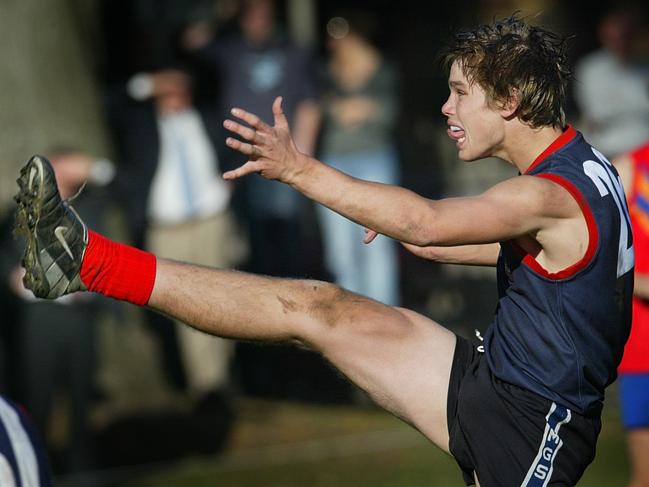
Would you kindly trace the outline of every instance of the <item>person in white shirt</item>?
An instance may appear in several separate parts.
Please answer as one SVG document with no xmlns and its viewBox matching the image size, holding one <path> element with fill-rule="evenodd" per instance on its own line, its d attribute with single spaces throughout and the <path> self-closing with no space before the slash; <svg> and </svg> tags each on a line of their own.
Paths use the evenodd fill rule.
<svg viewBox="0 0 649 487">
<path fill-rule="evenodd" d="M 236 227 L 230 208 L 231 185 L 222 179 L 213 139 L 214 135 L 204 113 L 193 105 L 191 78 L 181 71 L 170 69 L 135 75 L 128 83 L 127 90 L 132 102 L 152 105 L 152 117 L 138 119 L 140 124 L 156 134 L 151 140 L 138 140 L 139 145 L 150 144 L 156 145 L 154 150 L 144 150 L 150 160 L 145 184 L 140 189 L 146 193 L 144 241 L 148 249 L 170 258 L 208 266 L 230 267 L 242 262 L 248 249 Z M 220 394 L 229 384 L 229 364 L 233 350 L 232 344 L 221 339 L 198 333 L 178 323 L 176 329 L 180 355 L 190 395 L 198 401 L 216 392 Z"/>
<path fill-rule="evenodd" d="M 586 56 L 575 67 L 575 98 L 581 113 L 584 135 L 608 157 L 614 157 L 635 148 L 645 141 L 649 132 L 649 59 L 642 59 L 636 51 L 636 42 L 638 31 L 638 17 L 633 11 L 618 8 L 606 14 L 599 24 L 598 35 L 602 48 Z"/>
</svg>

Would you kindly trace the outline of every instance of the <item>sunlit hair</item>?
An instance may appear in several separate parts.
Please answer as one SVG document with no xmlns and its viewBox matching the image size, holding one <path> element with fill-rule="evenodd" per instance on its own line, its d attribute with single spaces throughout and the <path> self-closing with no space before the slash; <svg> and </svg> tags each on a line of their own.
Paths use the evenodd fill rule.
<svg viewBox="0 0 649 487">
<path fill-rule="evenodd" d="M 552 126 L 562 128 L 565 124 L 564 104 L 567 84 L 570 74 L 567 64 L 565 39 L 540 27 L 529 25 L 515 14 L 510 17 L 472 30 L 461 31 L 455 35 L 450 44 L 441 54 L 441 61 L 448 71 L 453 63 L 457 62 L 470 83 L 477 83 L 485 92 L 489 106 L 502 108 L 514 96 L 518 103 L 517 117 L 532 127 Z"/>
</svg>

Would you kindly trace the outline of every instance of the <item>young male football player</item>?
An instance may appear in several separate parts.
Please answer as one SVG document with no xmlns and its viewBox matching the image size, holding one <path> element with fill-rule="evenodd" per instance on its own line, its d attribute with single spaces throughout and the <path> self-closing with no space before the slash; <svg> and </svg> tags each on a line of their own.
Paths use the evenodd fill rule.
<svg viewBox="0 0 649 487">
<path fill-rule="evenodd" d="M 79 290 L 98 292 L 166 313 L 205 332 L 236 339 L 296 342 L 318 351 L 379 404 L 415 427 L 435 444 L 455 457 L 469 485 L 478 479 L 484 487 L 560 485 L 575 485 L 594 456 L 605 387 L 613 381 L 629 331 L 634 262 L 628 213 L 617 173 L 606 159 L 565 122 L 563 107 L 567 76 L 563 41 L 548 31 L 513 18 L 458 33 L 443 56 L 449 69 L 449 97 L 442 109 L 460 158 L 466 162 L 494 155 L 515 166 L 521 175 L 498 184 L 479 196 L 432 201 L 403 188 L 354 179 L 296 150 L 279 98 L 273 104 L 274 126 L 268 125 L 253 114 L 236 107 L 224 126 L 239 137 L 226 139 L 228 146 L 249 156 L 248 163 L 224 175 L 231 180 L 254 172 L 287 185 L 372 231 L 403 242 L 418 253 L 437 261 L 498 266 L 499 303 L 484 341 L 484 353 L 433 320 L 406 309 L 387 306 L 325 282 L 277 279 L 162 260 L 89 231 L 69 205 L 59 199 L 49 163 L 38 155 L 29 161 L 20 175 L 18 225 L 27 235 L 25 283 L 40 297 L 53 297 Z"/>
</svg>

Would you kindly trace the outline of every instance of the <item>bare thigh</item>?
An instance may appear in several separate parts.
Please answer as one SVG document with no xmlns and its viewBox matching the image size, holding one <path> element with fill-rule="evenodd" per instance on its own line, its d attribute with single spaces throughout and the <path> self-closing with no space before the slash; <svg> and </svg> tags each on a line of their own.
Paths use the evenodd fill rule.
<svg viewBox="0 0 649 487">
<path fill-rule="evenodd" d="M 453 333 L 427 317 L 406 309 L 387 306 L 360 296 L 344 293 L 338 302 L 324 312 L 328 318 L 324 320 L 324 324 L 309 328 L 304 335 L 305 342 L 320 352 L 353 382 L 364 390 L 382 407 L 411 424 L 444 451 L 449 452 L 449 440 L 446 411 L 449 381 L 456 340 Z"/>
</svg>

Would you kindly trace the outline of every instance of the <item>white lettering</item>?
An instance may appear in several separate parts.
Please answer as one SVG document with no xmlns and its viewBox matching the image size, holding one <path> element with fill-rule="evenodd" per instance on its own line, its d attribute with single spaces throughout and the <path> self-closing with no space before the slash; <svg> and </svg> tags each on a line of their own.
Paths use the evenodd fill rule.
<svg viewBox="0 0 649 487">
<path fill-rule="evenodd" d="M 542 480 L 544 480 L 547 476 L 549 468 L 547 466 L 543 465 L 537 465 L 535 469 L 534 476 Z"/>
<path fill-rule="evenodd" d="M 594 183 L 602 197 L 611 194 L 618 209 L 620 220 L 620 230 L 618 250 L 617 277 L 619 277 L 631 270 L 634 264 L 634 251 L 633 244 L 628 246 L 630 227 L 628 211 L 626 206 L 626 202 L 620 179 L 613 174 L 611 164 L 600 152 L 593 148 L 591 148 L 593 152 L 602 164 L 597 163 L 593 160 L 588 160 L 583 163 L 584 172 Z"/>
<path fill-rule="evenodd" d="M 552 459 L 553 449 L 549 447 L 545 447 L 542 452 L 542 458 L 545 460 L 549 461 Z"/>
<path fill-rule="evenodd" d="M 547 441 L 554 442 L 552 443 L 558 444 L 560 440 L 560 439 L 557 432 L 553 429 L 550 429 L 548 433 L 548 436 Z"/>
</svg>

